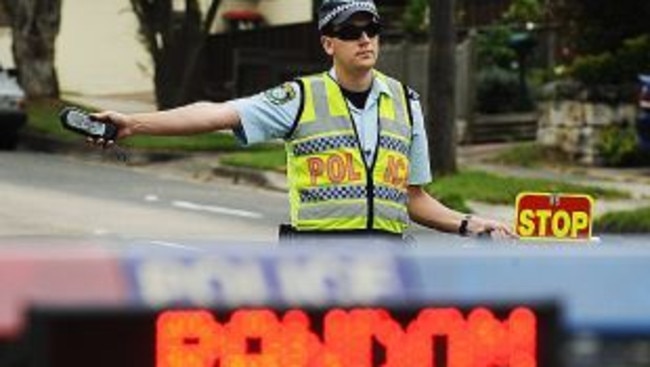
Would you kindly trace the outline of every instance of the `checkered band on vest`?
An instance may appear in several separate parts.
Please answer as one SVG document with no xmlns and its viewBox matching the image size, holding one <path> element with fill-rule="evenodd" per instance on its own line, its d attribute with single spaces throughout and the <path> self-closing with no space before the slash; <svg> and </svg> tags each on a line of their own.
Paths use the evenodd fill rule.
<svg viewBox="0 0 650 367">
<path fill-rule="evenodd" d="M 404 155 L 408 156 L 409 152 L 409 146 L 404 142 L 398 139 L 388 136 L 380 136 L 380 141 L 379 143 L 381 147 L 398 152 Z"/>
<path fill-rule="evenodd" d="M 356 137 L 349 135 L 343 135 L 345 136 L 323 137 L 314 139 L 296 144 L 293 149 L 294 156 L 299 156 L 315 154 L 330 150 L 335 150 L 341 148 L 352 148 L 357 146 Z"/>
<path fill-rule="evenodd" d="M 366 198 L 367 189 L 363 186 L 335 186 L 331 187 L 324 187 L 301 190 L 300 193 L 300 198 L 301 202 L 315 202 L 342 199 L 355 199 Z"/>
<path fill-rule="evenodd" d="M 393 188 L 382 186 L 376 186 L 374 189 L 374 194 L 376 198 L 389 201 L 397 202 L 403 204 L 407 203 L 407 197 L 406 193 Z"/>
</svg>

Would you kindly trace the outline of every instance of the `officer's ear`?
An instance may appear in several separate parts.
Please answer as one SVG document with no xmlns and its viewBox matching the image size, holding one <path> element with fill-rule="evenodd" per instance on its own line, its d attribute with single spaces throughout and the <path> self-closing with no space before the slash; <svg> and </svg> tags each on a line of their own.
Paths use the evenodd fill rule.
<svg viewBox="0 0 650 367">
<path fill-rule="evenodd" d="M 324 35 L 322 36 L 321 37 L 321 43 L 323 48 L 327 55 L 332 56 L 333 56 L 334 52 L 333 47 L 333 39 L 329 37 Z"/>
</svg>

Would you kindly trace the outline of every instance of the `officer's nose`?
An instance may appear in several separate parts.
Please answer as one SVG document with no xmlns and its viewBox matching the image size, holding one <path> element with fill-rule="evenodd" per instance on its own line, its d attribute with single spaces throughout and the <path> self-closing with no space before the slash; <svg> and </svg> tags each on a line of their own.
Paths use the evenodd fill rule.
<svg viewBox="0 0 650 367">
<path fill-rule="evenodd" d="M 363 31 L 360 36 L 359 41 L 364 42 L 369 42 L 371 38 L 368 35 L 366 31 Z"/>
</svg>

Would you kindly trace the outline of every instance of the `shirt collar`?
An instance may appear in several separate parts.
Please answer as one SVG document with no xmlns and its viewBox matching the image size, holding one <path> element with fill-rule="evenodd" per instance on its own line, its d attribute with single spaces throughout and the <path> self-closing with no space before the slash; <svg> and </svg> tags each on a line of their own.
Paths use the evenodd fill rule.
<svg viewBox="0 0 650 367">
<path fill-rule="evenodd" d="M 377 98 L 382 94 L 386 94 L 388 97 L 393 98 L 393 94 L 387 84 L 382 79 L 377 77 L 377 74 L 373 71 L 373 81 L 370 93 L 370 96 Z M 332 67 L 328 73 L 334 80 L 338 82 L 338 81 L 335 69 Z"/>
</svg>

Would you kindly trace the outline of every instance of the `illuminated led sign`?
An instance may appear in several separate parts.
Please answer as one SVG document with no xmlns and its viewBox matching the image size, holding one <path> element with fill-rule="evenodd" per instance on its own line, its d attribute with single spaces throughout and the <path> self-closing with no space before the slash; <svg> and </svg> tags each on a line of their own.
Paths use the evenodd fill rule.
<svg viewBox="0 0 650 367">
<path fill-rule="evenodd" d="M 208 310 L 171 310 L 160 313 L 156 320 L 156 367 L 370 367 L 374 366 L 395 367 L 486 367 L 490 366 L 535 367 L 539 365 L 539 341 L 540 319 L 533 309 L 526 307 L 515 307 L 500 319 L 490 309 L 480 307 L 464 313 L 459 308 L 424 308 L 398 317 L 386 308 L 357 308 L 345 309 L 335 308 L 316 313 L 295 309 L 283 311 L 267 308 L 235 310 L 221 322 Z"/>
</svg>

